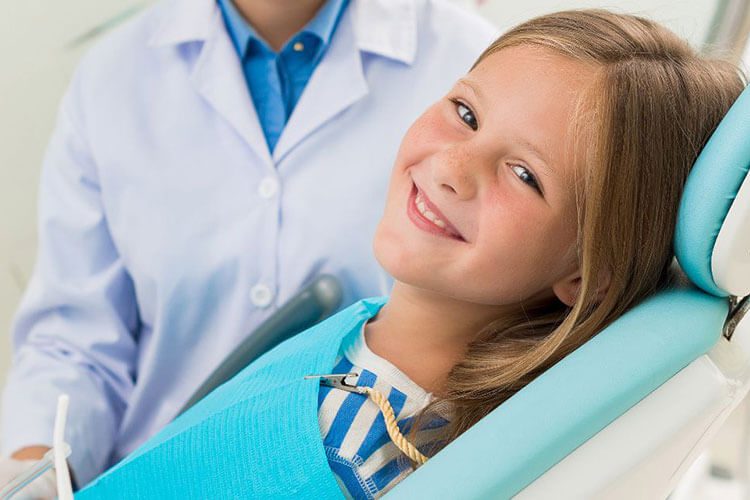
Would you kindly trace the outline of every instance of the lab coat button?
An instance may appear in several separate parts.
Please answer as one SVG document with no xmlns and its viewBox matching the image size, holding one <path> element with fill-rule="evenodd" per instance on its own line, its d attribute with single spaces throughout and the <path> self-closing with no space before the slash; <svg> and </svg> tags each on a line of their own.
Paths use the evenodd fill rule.
<svg viewBox="0 0 750 500">
<path fill-rule="evenodd" d="M 275 178 L 271 177 L 265 177 L 260 183 L 258 187 L 258 192 L 261 197 L 265 199 L 270 199 L 277 193 L 279 186 L 278 182 Z"/>
<path fill-rule="evenodd" d="M 263 308 L 269 306 L 271 303 L 273 298 L 273 294 L 270 288 L 263 284 L 257 284 L 251 288 L 251 300 L 255 306 Z"/>
</svg>

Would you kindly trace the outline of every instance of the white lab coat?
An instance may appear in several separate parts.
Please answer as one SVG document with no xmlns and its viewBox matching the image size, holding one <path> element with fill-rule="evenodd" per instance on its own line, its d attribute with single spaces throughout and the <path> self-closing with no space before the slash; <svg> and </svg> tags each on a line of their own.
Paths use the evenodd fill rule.
<svg viewBox="0 0 750 500">
<path fill-rule="evenodd" d="M 344 306 L 359 298 L 387 293 L 390 285 L 371 253 L 372 233 L 382 213 L 388 177 L 400 139 L 413 120 L 462 75 L 496 34 L 492 26 L 442 0 L 351 0 L 327 50 L 304 91 L 272 155 L 268 151 L 237 56 L 214 0 L 165 0 L 102 41 L 82 61 L 65 98 L 44 165 L 40 191 L 40 234 L 38 263 L 14 325 L 14 364 L 4 396 L 2 444 L 6 453 L 27 445 L 50 443 L 56 397 L 61 391 L 71 394 L 67 436 L 73 448 L 72 467 L 81 485 L 129 452 L 171 419 L 199 384 L 242 339 L 317 274 L 332 273 L 344 282 Z"/>
</svg>

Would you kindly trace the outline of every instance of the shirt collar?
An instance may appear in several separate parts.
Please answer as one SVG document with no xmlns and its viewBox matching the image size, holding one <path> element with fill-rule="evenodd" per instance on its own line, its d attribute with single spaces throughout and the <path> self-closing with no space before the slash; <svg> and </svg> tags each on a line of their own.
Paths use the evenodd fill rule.
<svg viewBox="0 0 750 500">
<path fill-rule="evenodd" d="M 240 57 L 244 57 L 250 40 L 258 40 L 270 51 L 268 45 L 250 24 L 245 20 L 237 9 L 232 0 L 217 0 L 224 16 L 229 34 Z M 314 36 L 321 42 L 323 47 L 327 46 L 339 18 L 349 0 L 327 0 L 314 17 L 301 29 L 299 33 L 308 33 Z"/>
<path fill-rule="evenodd" d="M 348 8 L 353 25 L 358 47 L 361 50 L 397 60 L 410 65 L 416 56 L 417 46 L 417 11 L 416 0 L 351 0 Z M 171 0 L 156 6 L 160 10 L 154 31 L 149 40 L 150 46 L 162 46 L 205 41 L 224 29 L 221 12 L 216 0 Z"/>
</svg>

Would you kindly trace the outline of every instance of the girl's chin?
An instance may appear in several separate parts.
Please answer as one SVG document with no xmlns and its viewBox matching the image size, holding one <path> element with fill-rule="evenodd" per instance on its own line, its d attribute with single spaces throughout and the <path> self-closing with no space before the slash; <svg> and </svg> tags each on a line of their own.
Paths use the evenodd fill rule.
<svg viewBox="0 0 750 500">
<path fill-rule="evenodd" d="M 390 275 L 397 279 L 401 275 L 404 280 L 415 279 L 421 280 L 425 277 L 435 276 L 440 267 L 440 262 L 445 262 L 445 259 L 430 258 L 428 248 L 416 242 L 401 238 L 397 239 L 376 238 L 373 245 L 374 255 L 381 267 Z"/>
</svg>

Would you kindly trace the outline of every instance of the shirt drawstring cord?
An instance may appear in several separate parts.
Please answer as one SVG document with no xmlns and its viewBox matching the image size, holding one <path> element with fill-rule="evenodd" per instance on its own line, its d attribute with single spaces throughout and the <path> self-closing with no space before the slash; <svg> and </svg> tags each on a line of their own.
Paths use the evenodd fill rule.
<svg viewBox="0 0 750 500">
<path fill-rule="evenodd" d="M 394 411 L 387 398 L 379 391 L 371 387 L 351 385 L 346 383 L 345 379 L 350 376 L 357 376 L 357 373 L 348 373 L 344 374 L 306 375 L 304 379 L 317 378 L 321 378 L 320 383 L 324 385 L 368 396 L 380 409 L 383 415 L 385 421 L 386 429 L 391 439 L 400 450 L 415 463 L 422 465 L 427 462 L 428 458 L 424 455 L 411 443 L 404 437 L 397 425 Z"/>
</svg>

